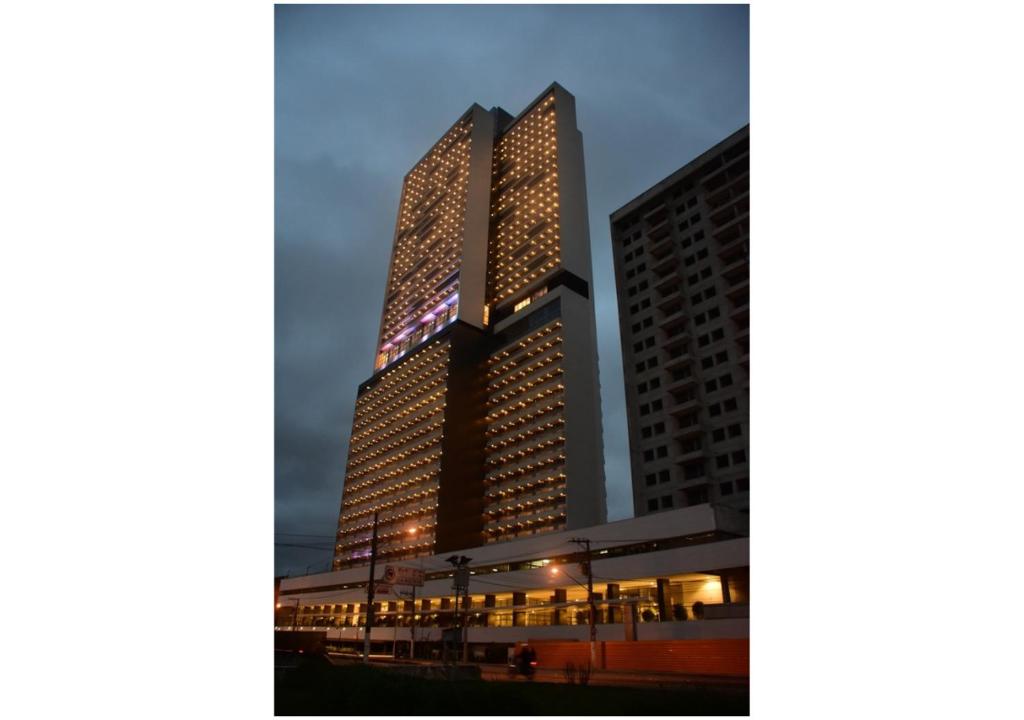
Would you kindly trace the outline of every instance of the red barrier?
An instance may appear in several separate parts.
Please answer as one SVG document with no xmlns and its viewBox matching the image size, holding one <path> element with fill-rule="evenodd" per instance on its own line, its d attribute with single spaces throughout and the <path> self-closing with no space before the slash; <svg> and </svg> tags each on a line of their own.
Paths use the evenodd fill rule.
<svg viewBox="0 0 1024 720">
<path fill-rule="evenodd" d="M 698 675 L 740 677 L 749 677 L 749 639 L 714 639 L 709 640 L 623 641 L 603 641 L 598 643 L 599 663 L 605 670 L 640 670 Z M 561 669 L 569 662 L 579 665 L 589 663 L 589 642 L 536 641 L 530 643 L 537 653 L 538 667 Z"/>
</svg>

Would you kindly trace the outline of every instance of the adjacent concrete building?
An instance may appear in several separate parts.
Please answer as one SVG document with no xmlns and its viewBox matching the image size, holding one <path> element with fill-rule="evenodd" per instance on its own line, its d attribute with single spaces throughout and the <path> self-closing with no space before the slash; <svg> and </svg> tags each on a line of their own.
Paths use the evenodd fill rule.
<svg viewBox="0 0 1024 720">
<path fill-rule="evenodd" d="M 554 83 L 515 118 L 499 108 L 470 107 L 404 178 L 373 375 L 360 386 L 355 410 L 334 559 L 335 570 L 368 561 L 374 513 L 379 517 L 378 556 L 382 561 L 410 558 L 602 522 L 606 516 L 596 344 L 582 143 L 572 95 Z"/>
<path fill-rule="evenodd" d="M 747 125 L 616 211 L 610 217 L 620 320 L 635 516 L 714 501 L 749 508 L 749 130 Z"/>
</svg>

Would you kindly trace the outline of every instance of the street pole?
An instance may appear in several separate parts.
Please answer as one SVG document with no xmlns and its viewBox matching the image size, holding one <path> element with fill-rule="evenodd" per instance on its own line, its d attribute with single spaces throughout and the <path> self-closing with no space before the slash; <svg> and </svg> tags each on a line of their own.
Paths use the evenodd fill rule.
<svg viewBox="0 0 1024 720">
<path fill-rule="evenodd" d="M 298 613 L 300 601 L 297 597 L 295 607 L 293 613 L 293 618 L 292 631 L 296 630 L 297 624 Z"/>
<path fill-rule="evenodd" d="M 470 608 L 465 606 L 470 605 L 468 571 L 467 569 L 466 580 L 464 588 L 464 599 L 463 612 L 464 612 L 462 633 L 463 637 L 463 663 L 468 664 L 468 623 L 470 615 Z"/>
<path fill-rule="evenodd" d="M 416 586 L 413 584 L 412 591 L 412 598 L 413 610 L 410 629 L 410 661 L 414 660 L 414 646 L 415 640 L 416 618 L 417 611 L 416 606 Z"/>
<path fill-rule="evenodd" d="M 590 635 L 590 662 L 592 670 L 597 668 L 596 647 L 596 608 L 594 600 L 591 548 L 590 540 L 585 538 L 574 538 L 570 541 L 585 547 L 586 557 L 586 568 L 588 583 L 587 587 L 588 595 Z"/>
<path fill-rule="evenodd" d="M 367 600 L 367 610 L 364 637 L 363 662 L 368 664 L 370 651 L 370 640 L 374 617 L 374 606 L 373 608 L 375 589 L 375 566 L 377 550 L 378 530 L 378 512 L 375 511 L 373 518 L 373 528 L 371 546 L 369 577 Z"/>
<path fill-rule="evenodd" d="M 393 638 L 392 653 L 393 659 L 397 659 L 397 637 L 398 619 L 397 602 L 396 604 L 396 612 L 394 617 L 392 618 L 393 622 Z"/>
<path fill-rule="evenodd" d="M 463 663 L 468 662 L 468 627 L 467 629 L 468 610 L 463 611 L 460 607 L 460 589 L 462 595 L 468 602 L 469 576 L 468 564 L 472 559 L 467 557 L 454 555 L 446 559 L 455 568 L 453 586 L 456 601 L 455 616 L 463 647 Z M 456 646 L 456 658 L 458 655 L 458 651 Z"/>
</svg>

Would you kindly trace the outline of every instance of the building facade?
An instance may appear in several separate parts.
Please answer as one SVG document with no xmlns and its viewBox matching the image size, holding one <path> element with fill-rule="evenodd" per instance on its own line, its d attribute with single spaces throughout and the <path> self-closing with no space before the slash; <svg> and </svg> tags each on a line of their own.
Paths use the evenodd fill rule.
<svg viewBox="0 0 1024 720">
<path fill-rule="evenodd" d="M 621 335 L 635 516 L 714 501 L 749 507 L 749 129 L 747 125 L 616 211 L 610 217 Z"/>
<path fill-rule="evenodd" d="M 371 634 L 375 652 L 407 654 L 415 641 L 417 658 L 438 657 L 444 628 L 467 624 L 470 649 L 475 653 L 497 646 L 503 658 L 505 648 L 522 641 L 584 641 L 590 637 L 585 549 L 575 541 L 579 535 L 590 540 L 598 641 L 640 640 L 644 641 L 748 639 L 749 635 L 749 544 L 747 515 L 733 509 L 706 504 L 648 516 L 456 551 L 469 556 L 469 591 L 460 604 L 452 588 L 452 570 L 445 553 L 418 558 L 401 564 L 424 571 L 423 586 L 395 586 L 375 599 L 375 622 Z M 281 580 L 274 625 L 278 631 L 322 632 L 337 650 L 361 651 L 367 612 L 367 575 L 362 567 Z"/>
<path fill-rule="evenodd" d="M 334 559 L 335 569 L 368 562 L 375 513 L 378 519 L 378 557 L 383 560 L 410 558 L 598 523 L 605 518 L 602 438 L 582 138 L 576 124 L 574 97 L 555 83 L 515 118 L 503 110 L 473 105 L 407 174 L 403 185 L 372 377 L 360 386 L 353 421 Z"/>
</svg>

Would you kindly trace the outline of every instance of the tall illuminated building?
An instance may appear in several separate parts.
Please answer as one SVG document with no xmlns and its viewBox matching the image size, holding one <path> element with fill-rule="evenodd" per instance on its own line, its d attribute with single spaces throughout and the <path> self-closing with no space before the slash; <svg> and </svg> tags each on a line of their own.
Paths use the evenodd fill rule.
<svg viewBox="0 0 1024 720">
<path fill-rule="evenodd" d="M 576 126 L 574 97 L 554 83 L 515 118 L 503 110 L 472 105 L 408 173 L 403 185 L 372 377 L 360 385 L 356 402 L 334 558 L 335 569 L 367 561 L 374 513 L 379 513 L 378 558 L 386 561 L 445 552 L 530 535 L 598 524 L 606 519 L 595 323 L 591 290 L 591 264 L 581 135 Z"/>
</svg>

